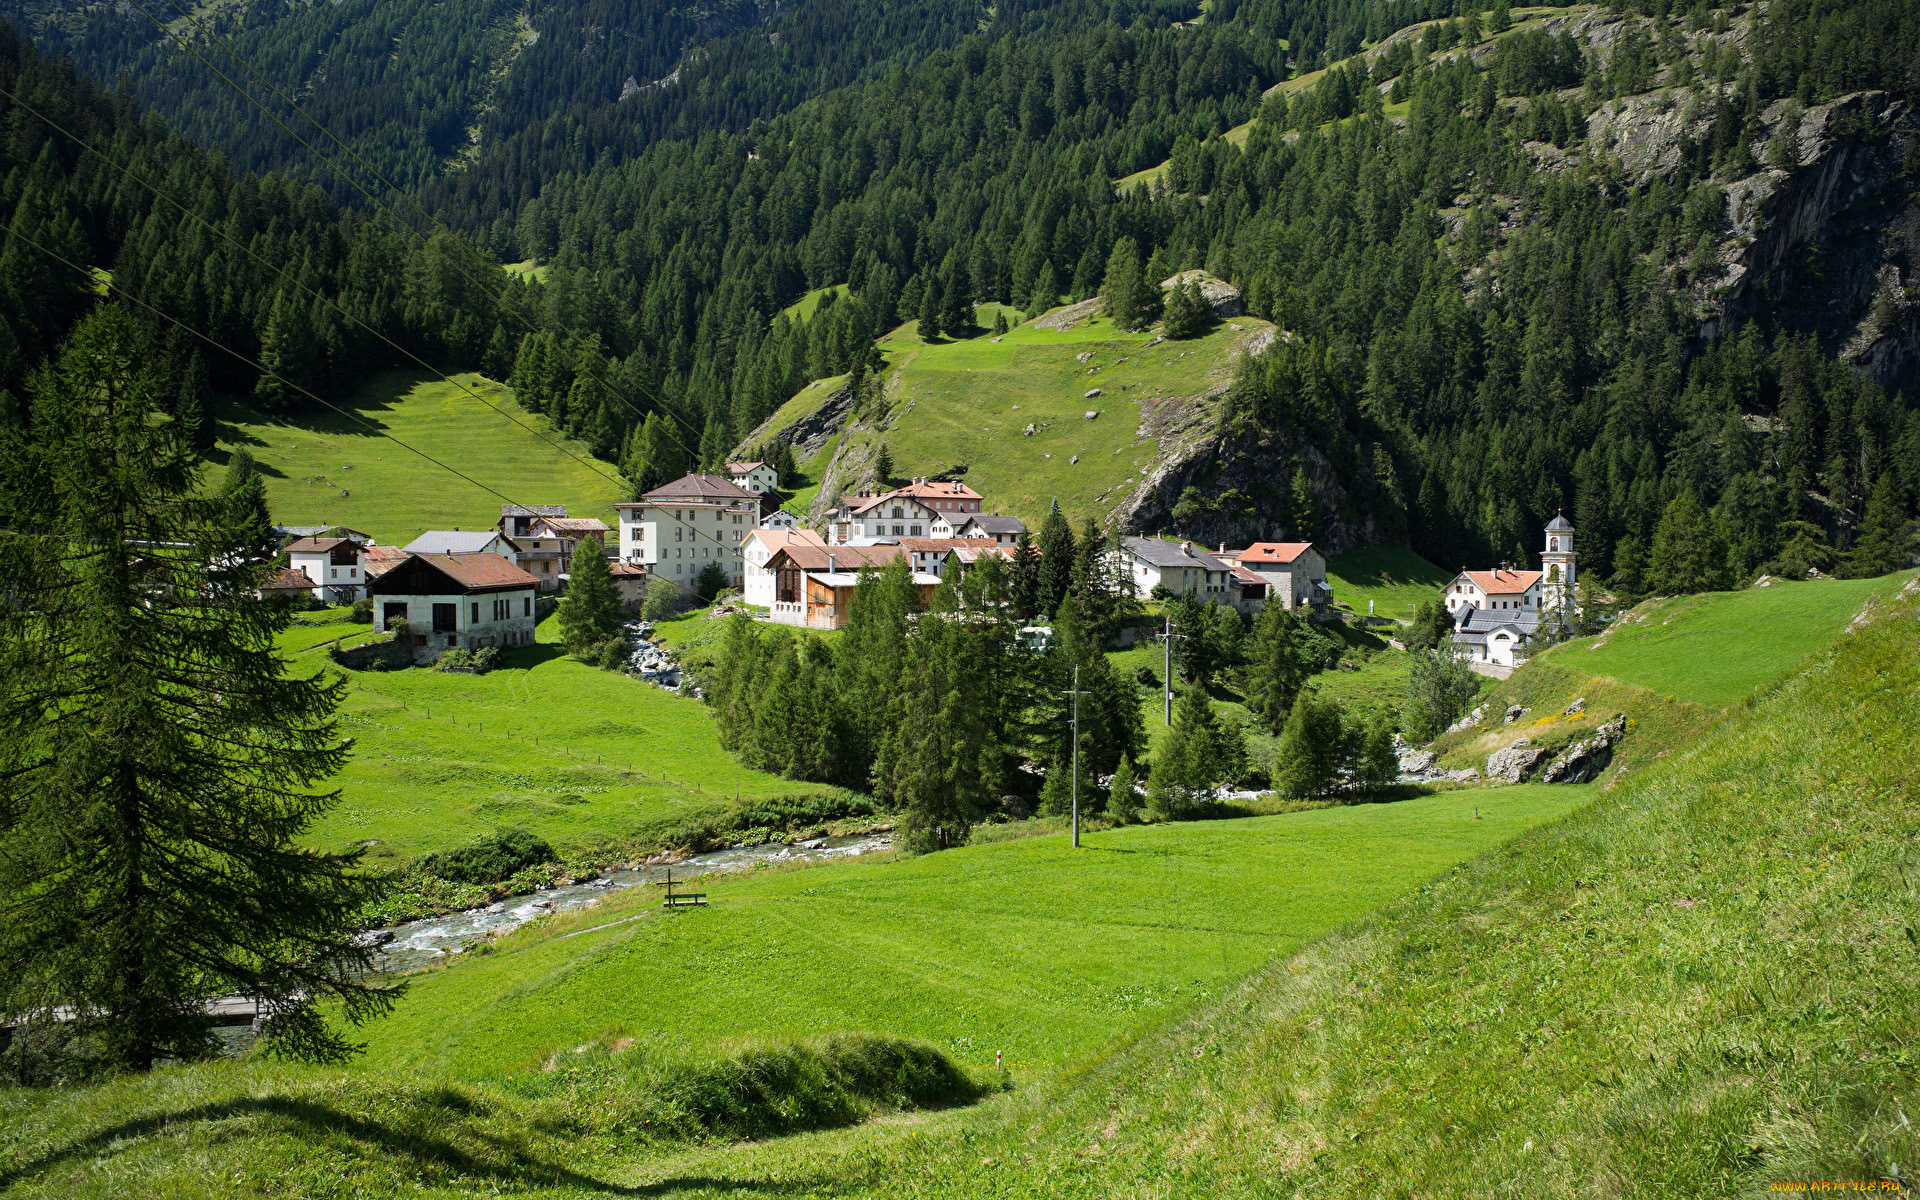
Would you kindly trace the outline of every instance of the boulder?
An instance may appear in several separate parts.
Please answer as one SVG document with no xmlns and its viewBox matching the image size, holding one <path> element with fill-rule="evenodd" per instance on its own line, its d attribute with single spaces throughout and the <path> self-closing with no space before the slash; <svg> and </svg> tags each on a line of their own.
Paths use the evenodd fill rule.
<svg viewBox="0 0 1920 1200">
<path fill-rule="evenodd" d="M 1487 758 L 1486 775 L 1489 779 L 1497 779 L 1510 784 L 1519 783 L 1544 759 L 1550 755 L 1550 749 L 1531 746 L 1529 739 L 1524 738 L 1503 749 L 1496 751 Z"/>
<path fill-rule="evenodd" d="M 1092 398 L 1100 396 L 1103 390 L 1099 388 L 1092 388 L 1084 393 L 1084 398 Z"/>
<path fill-rule="evenodd" d="M 1549 783 L 1585 783 L 1597 778 L 1611 763 L 1613 750 L 1625 733 L 1625 716 L 1620 714 L 1599 727 L 1588 737 L 1570 745 L 1539 773 L 1539 781 Z"/>
<path fill-rule="evenodd" d="M 1563 711 L 1563 716 L 1569 718 L 1577 717 L 1585 712 L 1586 702 L 1583 697 L 1574 699 Z"/>
<path fill-rule="evenodd" d="M 1097 419 L 1100 414 L 1100 410 L 1088 410 L 1083 413 L 1084 419 L 1091 420 Z"/>
<path fill-rule="evenodd" d="M 1093 356 L 1091 350 L 1075 355 L 1075 361 L 1083 365 L 1089 362 Z"/>
<path fill-rule="evenodd" d="M 1473 768 L 1466 768 L 1447 773 L 1444 777 L 1447 781 L 1462 783 L 1471 783 L 1479 780 L 1481 776 L 1479 771 Z"/>
<path fill-rule="evenodd" d="M 1197 270 L 1187 270 L 1162 281 L 1162 288 L 1183 287 L 1192 282 L 1198 282 L 1202 296 L 1218 317 L 1227 318 L 1242 316 L 1246 310 L 1243 296 L 1238 288 L 1203 271 Z"/>
<path fill-rule="evenodd" d="M 1484 706 L 1479 706 L 1447 728 L 1446 733 L 1456 733 L 1479 724 L 1485 713 Z"/>
<path fill-rule="evenodd" d="M 1399 767 L 1402 774 L 1415 775 L 1425 775 L 1433 766 L 1437 757 L 1434 752 L 1426 750 L 1406 749 L 1399 752 Z"/>
<path fill-rule="evenodd" d="M 1508 706 L 1504 718 L 1504 724 L 1510 726 L 1524 717 L 1531 709 L 1518 704 Z"/>
</svg>

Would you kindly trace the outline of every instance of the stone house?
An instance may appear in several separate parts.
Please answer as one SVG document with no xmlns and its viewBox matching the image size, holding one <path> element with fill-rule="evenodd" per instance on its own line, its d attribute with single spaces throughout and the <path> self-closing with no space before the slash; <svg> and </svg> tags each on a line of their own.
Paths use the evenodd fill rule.
<svg viewBox="0 0 1920 1200">
<path fill-rule="evenodd" d="M 1135 596 L 1142 600 L 1150 598 L 1156 587 L 1163 587 L 1177 595 L 1186 595 L 1202 601 L 1217 600 L 1224 604 L 1234 602 L 1229 593 L 1233 568 L 1188 541 L 1173 543 L 1151 537 L 1130 536 L 1122 539 L 1118 548 L 1107 552 L 1109 560 L 1117 565 L 1131 581 Z"/>
<path fill-rule="evenodd" d="M 1329 605 L 1333 598 L 1327 579 L 1327 565 L 1324 556 L 1309 542 L 1279 543 L 1253 543 L 1243 550 L 1229 551 L 1223 546 L 1220 556 L 1266 583 L 1265 602 L 1280 603 L 1290 609 Z"/>
</svg>

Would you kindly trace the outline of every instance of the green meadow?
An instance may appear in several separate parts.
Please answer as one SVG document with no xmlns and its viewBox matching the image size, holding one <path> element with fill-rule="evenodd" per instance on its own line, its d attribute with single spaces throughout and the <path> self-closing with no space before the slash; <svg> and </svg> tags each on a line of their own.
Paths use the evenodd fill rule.
<svg viewBox="0 0 1920 1200">
<path fill-rule="evenodd" d="M 595 516 L 614 524 L 613 503 L 627 496 L 616 467 L 595 460 L 585 447 L 552 431 L 543 417 L 520 410 L 508 388 L 468 372 L 449 382 L 421 372 L 387 371 L 375 375 L 351 397 L 338 403 L 355 416 L 324 410 L 283 421 L 236 399 L 220 411 L 218 436 L 221 452 L 246 447 L 262 465 L 273 519 L 287 525 L 341 525 L 364 531 L 381 543 L 404 545 L 427 529 L 481 529 L 497 526 L 502 503 L 565 503 L 572 515 Z M 410 446 L 471 478 L 471 483 L 414 453 Z"/>
<path fill-rule="evenodd" d="M 1808 581 L 1651 601 L 1622 616 L 1609 631 L 1597 637 L 1570 642 L 1539 657 L 1571 671 L 1606 676 L 1691 703 L 1719 709 L 1791 674 L 1808 654 L 1830 642 L 1869 601 L 1892 593 L 1908 575 L 1873 579 Z"/>
<path fill-rule="evenodd" d="M 1419 604 L 1440 599 L 1441 590 L 1454 575 L 1403 547 L 1367 544 L 1328 561 L 1328 579 L 1336 607 L 1365 617 L 1371 601 L 1373 615 L 1411 621 Z"/>
<path fill-rule="evenodd" d="M 553 618 L 540 625 L 538 645 L 502 651 L 500 668 L 483 675 L 412 669 L 345 672 L 349 688 L 340 719 L 342 733 L 355 739 L 350 762 L 335 781 L 342 798 L 308 833 L 312 844 L 332 848 L 369 842 L 372 863 L 401 862 L 511 825 L 529 829 L 559 848 L 586 848 L 654 837 L 682 821 L 717 815 L 745 800 L 818 794 L 824 789 L 742 768 L 721 749 L 709 715 L 701 703 L 563 655 Z M 294 627 L 281 642 L 290 652 L 328 628 Z M 295 669 L 326 665 L 324 649 L 293 655 Z"/>
<path fill-rule="evenodd" d="M 369 1027 L 364 1070 L 422 1069 L 469 1076 L 530 1070 L 552 1050 L 628 1037 L 674 1045 L 717 1045 L 736 1038 L 802 1038 L 845 1030 L 905 1037 L 935 1045 L 966 1070 L 989 1071 L 999 1051 L 1020 1080 L 1145 1023 L 1165 1019 L 1275 954 L 1283 954 L 1534 825 L 1556 818 L 1585 802 L 1585 788 L 1520 787 L 1249 819 L 1113 829 L 1087 835 L 1078 852 L 1059 834 L 971 846 L 923 858 L 860 862 L 702 880 L 713 904 L 704 911 L 662 913 L 652 888 L 512 935 L 487 954 L 463 956 L 416 981 L 395 1015 Z"/>
</svg>

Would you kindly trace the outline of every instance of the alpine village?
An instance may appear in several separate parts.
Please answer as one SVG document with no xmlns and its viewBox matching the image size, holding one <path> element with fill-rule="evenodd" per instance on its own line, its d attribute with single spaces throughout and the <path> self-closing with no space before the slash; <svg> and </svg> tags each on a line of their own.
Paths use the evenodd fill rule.
<svg viewBox="0 0 1920 1200">
<path fill-rule="evenodd" d="M 876 1197 L 1356 1200 L 1714 1198 L 1920 1189 L 1920 0 L 862 0 L 6 0 L 0 32 L 0 1196 L 34 1200 L 383 1200 L 388 1197 Z"/>
</svg>

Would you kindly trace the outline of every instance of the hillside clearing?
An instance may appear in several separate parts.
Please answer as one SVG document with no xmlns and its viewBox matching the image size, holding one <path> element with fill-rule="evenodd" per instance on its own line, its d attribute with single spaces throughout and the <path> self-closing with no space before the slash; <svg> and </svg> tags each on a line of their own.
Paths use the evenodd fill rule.
<svg viewBox="0 0 1920 1200">
<path fill-rule="evenodd" d="M 497 525 L 504 496 L 514 504 L 564 503 L 575 516 L 596 516 L 613 524 L 612 504 L 628 494 L 615 466 L 594 460 L 587 448 L 553 433 L 543 417 L 518 409 L 509 389 L 471 373 L 455 375 L 453 384 L 420 372 L 387 371 L 375 375 L 340 407 L 358 414 L 358 420 L 328 410 L 283 421 L 235 399 L 221 408 L 218 435 L 221 460 L 236 447 L 248 448 L 262 467 L 274 520 L 287 525 L 342 525 L 362 531 L 384 544 L 405 544 L 427 529 L 481 529 Z M 470 483 L 407 449 L 414 447 L 475 480 Z"/>
</svg>

